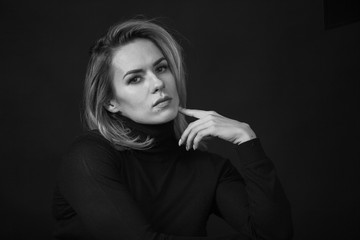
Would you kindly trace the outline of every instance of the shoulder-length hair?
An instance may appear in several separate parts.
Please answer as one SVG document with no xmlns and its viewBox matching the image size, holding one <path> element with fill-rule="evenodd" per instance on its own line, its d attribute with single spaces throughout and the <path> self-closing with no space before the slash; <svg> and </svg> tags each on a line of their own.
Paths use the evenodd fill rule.
<svg viewBox="0 0 360 240">
<path fill-rule="evenodd" d="M 185 75 L 183 60 L 180 46 L 172 36 L 162 27 L 149 20 L 132 19 L 112 26 L 104 36 L 98 40 L 91 50 L 91 54 L 87 69 L 84 87 L 84 96 L 83 101 L 84 119 L 87 127 L 92 130 L 96 129 L 119 150 L 132 149 L 138 149 L 140 150 L 150 148 L 154 140 L 148 137 L 145 141 L 139 141 L 140 137 L 131 137 L 131 132 L 117 116 L 118 113 L 111 113 L 107 109 L 110 100 L 114 98 L 114 90 L 112 84 L 112 61 L 115 50 L 124 45 L 136 39 L 147 39 L 153 42 L 160 50 L 168 62 L 171 71 L 175 79 L 181 107 L 186 107 L 186 98 Z M 182 114 L 178 114 L 174 121 L 174 131 L 178 140 L 188 124 Z"/>
</svg>

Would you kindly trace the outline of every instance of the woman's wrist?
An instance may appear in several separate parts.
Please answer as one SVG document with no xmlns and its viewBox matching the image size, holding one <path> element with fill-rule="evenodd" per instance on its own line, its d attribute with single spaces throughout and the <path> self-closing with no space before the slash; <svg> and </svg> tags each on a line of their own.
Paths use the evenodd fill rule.
<svg viewBox="0 0 360 240">
<path fill-rule="evenodd" d="M 236 135 L 238 135 L 233 143 L 239 145 L 243 143 L 251 140 L 257 138 L 255 133 L 250 127 L 248 124 L 244 124 L 245 126 L 245 127 L 243 126 L 237 130 L 238 134 Z"/>
</svg>

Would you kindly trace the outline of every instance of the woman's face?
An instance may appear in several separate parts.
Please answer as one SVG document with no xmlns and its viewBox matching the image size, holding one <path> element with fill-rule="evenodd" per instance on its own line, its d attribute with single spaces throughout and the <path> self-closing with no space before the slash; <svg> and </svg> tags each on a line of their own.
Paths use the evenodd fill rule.
<svg viewBox="0 0 360 240">
<path fill-rule="evenodd" d="M 137 39 L 121 47 L 115 51 L 112 61 L 113 73 L 113 85 L 115 93 L 115 98 L 111 100 L 108 110 L 112 112 L 118 112 L 136 122 L 147 124 L 158 124 L 167 122 L 174 119 L 178 112 L 179 99 L 176 86 L 175 79 L 164 56 L 156 45 L 149 40 L 143 39 Z"/>
</svg>

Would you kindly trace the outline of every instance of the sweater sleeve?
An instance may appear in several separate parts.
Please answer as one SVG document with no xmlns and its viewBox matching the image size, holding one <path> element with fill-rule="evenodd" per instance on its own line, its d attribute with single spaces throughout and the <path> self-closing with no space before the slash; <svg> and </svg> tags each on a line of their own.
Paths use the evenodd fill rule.
<svg viewBox="0 0 360 240">
<path fill-rule="evenodd" d="M 103 240 L 114 239 L 141 240 L 139 239 L 164 240 L 229 240 L 242 239 L 238 235 L 234 235 L 214 237 L 203 237 L 177 236 L 154 231 L 151 225 L 137 206 L 128 189 L 122 179 L 118 156 L 115 158 L 116 152 L 111 150 L 108 146 L 92 140 L 78 141 L 65 156 L 59 172 L 58 181 L 58 186 L 64 197 L 75 211 L 81 221 L 87 237 L 77 237 L 76 239 L 92 239 L 99 239 Z"/>
<path fill-rule="evenodd" d="M 279 181 L 273 164 L 269 159 L 264 152 L 259 140 L 257 138 L 236 146 L 236 150 L 239 158 L 232 164 L 227 160 L 223 168 L 216 192 L 216 209 L 215 213 L 226 221 L 236 230 L 244 233 L 253 239 L 292 239 L 292 223 L 290 206 Z"/>
</svg>

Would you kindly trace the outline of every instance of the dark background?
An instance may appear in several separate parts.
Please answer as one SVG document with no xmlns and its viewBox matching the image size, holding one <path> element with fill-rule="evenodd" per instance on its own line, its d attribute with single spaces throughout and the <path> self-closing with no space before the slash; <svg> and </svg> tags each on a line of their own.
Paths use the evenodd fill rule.
<svg viewBox="0 0 360 240">
<path fill-rule="evenodd" d="M 1 94 L 1 215 L 2 221 L 0 233 L 0 239 L 50 239 L 54 222 L 51 215 L 51 202 L 56 170 L 63 152 L 75 136 L 82 131 L 79 109 L 89 48 L 113 23 L 141 14 L 150 18 L 155 17 L 171 28 L 184 49 L 188 73 L 188 108 L 214 110 L 225 116 L 249 123 L 261 139 L 265 150 L 274 163 L 292 206 L 295 229 L 295 239 L 353 239 L 359 236 L 359 175 L 359 138 L 360 22 L 348 21 L 336 25 L 336 19 L 325 20 L 324 2 L 319 0 L 293 1 L 218 1 L 214 4 L 207 1 L 118 1 L 2 1 L 0 6 Z M 232 146 L 221 141 L 209 144 L 215 146 L 211 150 L 232 158 L 235 156 Z M 213 217 L 209 221 L 209 231 L 212 235 L 232 230 L 221 221 Z M 335 23 L 326 27 L 324 23 Z"/>
</svg>

